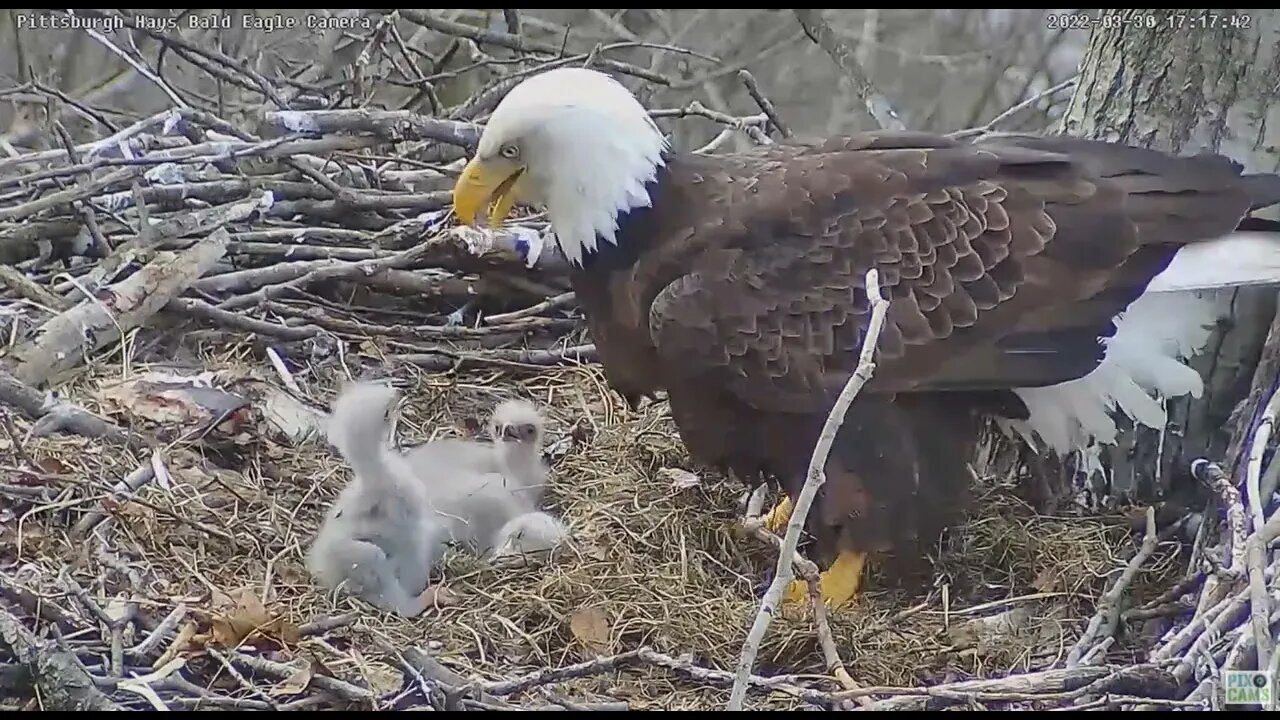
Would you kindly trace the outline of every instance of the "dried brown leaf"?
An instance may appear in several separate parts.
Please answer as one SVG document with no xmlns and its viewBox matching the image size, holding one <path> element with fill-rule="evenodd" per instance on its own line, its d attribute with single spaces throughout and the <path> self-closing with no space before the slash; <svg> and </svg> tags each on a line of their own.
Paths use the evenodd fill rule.
<svg viewBox="0 0 1280 720">
<path fill-rule="evenodd" d="M 379 695 L 385 695 L 399 690 L 404 685 L 404 674 L 397 670 L 385 664 L 376 662 L 369 662 L 363 666 L 363 676 L 370 689 Z"/>
<path fill-rule="evenodd" d="M 69 467 L 59 459 L 51 457 L 47 457 L 33 461 L 34 469 L 47 475 L 59 475 L 68 473 Z"/>
<path fill-rule="evenodd" d="M 271 688 L 270 692 L 273 696 L 292 695 L 303 693 L 310 684 L 313 674 L 310 662 L 306 662 L 285 679 Z"/>
<path fill-rule="evenodd" d="M 127 500 L 123 502 L 118 502 L 113 499 L 113 503 L 110 508 L 119 518 L 132 521 L 145 523 L 149 519 L 154 516 L 155 511 L 144 505 Z"/>
<path fill-rule="evenodd" d="M 297 627 L 286 619 L 272 614 L 253 591 L 245 588 L 230 597 L 215 590 L 214 599 L 216 608 L 211 623 L 211 642 L 226 647 L 234 647 L 253 640 L 262 639 L 282 644 L 292 644 L 298 640 L 299 634 Z"/>
<path fill-rule="evenodd" d="M 609 624 L 606 612 L 601 607 L 591 607 L 581 609 L 573 613 L 570 620 L 570 630 L 574 637 L 588 649 L 594 652 L 602 654 L 609 652 Z"/>
<path fill-rule="evenodd" d="M 1048 567 L 1039 572 L 1031 584 L 1038 592 L 1045 593 L 1053 592 L 1061 589 L 1058 580 L 1058 576 L 1054 568 Z"/>
<path fill-rule="evenodd" d="M 422 594 L 423 599 L 427 601 L 433 607 L 441 608 L 457 606 L 461 599 L 458 593 L 449 589 L 448 587 L 439 585 L 433 585 L 426 589 Z"/>
</svg>

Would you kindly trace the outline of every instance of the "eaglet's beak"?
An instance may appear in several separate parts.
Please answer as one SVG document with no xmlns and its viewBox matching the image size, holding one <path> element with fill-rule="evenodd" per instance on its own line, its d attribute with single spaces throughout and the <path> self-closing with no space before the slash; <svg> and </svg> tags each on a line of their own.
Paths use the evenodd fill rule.
<svg viewBox="0 0 1280 720">
<path fill-rule="evenodd" d="M 477 157 L 469 162 L 456 182 L 453 191 L 453 205 L 455 214 L 461 222 L 474 225 L 481 211 L 493 206 L 488 215 L 488 225 L 495 226 L 502 222 L 511 212 L 521 193 L 525 169 L 523 165 L 501 158 L 481 159 Z"/>
</svg>

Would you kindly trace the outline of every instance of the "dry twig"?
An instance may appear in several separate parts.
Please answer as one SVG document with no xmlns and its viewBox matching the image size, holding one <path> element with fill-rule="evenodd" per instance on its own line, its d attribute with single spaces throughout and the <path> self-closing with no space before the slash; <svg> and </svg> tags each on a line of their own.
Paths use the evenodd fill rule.
<svg viewBox="0 0 1280 720">
<path fill-rule="evenodd" d="M 30 675 L 36 687 L 40 689 L 43 709 L 72 712 L 87 711 L 119 711 L 123 709 L 99 691 L 92 679 L 73 656 L 64 650 L 39 639 L 8 611 L 0 606 L 0 636 L 12 651 L 15 657 Z"/>
<path fill-rule="evenodd" d="M 889 302 L 880 292 L 878 271 L 874 268 L 867 272 L 864 289 L 871 303 L 871 314 L 857 367 L 837 398 L 826 420 L 810 462 L 806 482 L 795 501 L 772 582 L 765 595 L 745 643 L 738 663 L 736 678 L 728 706 L 730 711 L 741 711 L 750 674 L 763 637 L 777 608 L 782 594 L 792 577 L 792 562 L 814 496 L 825 480 L 825 466 L 835 436 L 843 422 L 847 410 L 874 371 L 874 354 Z"/>
<path fill-rule="evenodd" d="M 1257 667 L 1261 669 L 1271 667 L 1275 652 L 1275 641 L 1271 629 L 1271 594 L 1267 586 L 1266 572 L 1269 565 L 1268 558 L 1270 544 L 1280 537 L 1280 513 L 1276 513 L 1267 523 L 1254 532 L 1246 544 L 1246 554 L 1251 612 L 1251 622 L 1255 640 L 1257 657 Z M 1273 576 L 1272 583 L 1279 581 Z"/>
<path fill-rule="evenodd" d="M 1067 659 L 1067 667 L 1072 668 L 1082 663 L 1086 656 L 1099 660 L 1101 653 L 1092 652 L 1093 644 L 1100 636 L 1108 641 L 1117 630 L 1120 618 L 1123 594 L 1133 582 L 1143 565 L 1156 549 L 1159 539 L 1156 527 L 1154 507 L 1148 507 L 1146 513 L 1146 530 L 1140 547 L 1119 576 L 1098 603 L 1096 614 L 1090 621 L 1085 631 L 1070 652 Z"/>
<path fill-rule="evenodd" d="M 810 39 L 827 53 L 835 64 L 843 71 L 843 76 L 853 85 L 856 95 L 861 99 L 870 115 L 882 129 L 905 130 L 905 125 L 886 96 L 876 88 L 857 60 L 854 50 L 847 45 L 821 16 L 821 9 L 794 9 L 793 13 Z"/>
</svg>

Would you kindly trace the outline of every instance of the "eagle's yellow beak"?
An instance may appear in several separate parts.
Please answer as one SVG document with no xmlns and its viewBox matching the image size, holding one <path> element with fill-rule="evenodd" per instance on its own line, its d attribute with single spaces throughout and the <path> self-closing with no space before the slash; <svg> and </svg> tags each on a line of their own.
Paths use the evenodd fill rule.
<svg viewBox="0 0 1280 720">
<path fill-rule="evenodd" d="M 501 223 L 511 212 L 519 195 L 525 168 L 521 165 L 502 158 L 483 159 L 473 158 L 466 166 L 455 184 L 453 192 L 453 205 L 455 214 L 461 222 L 474 225 L 480 212 L 494 204 L 488 215 L 488 224 L 492 226 Z"/>
</svg>

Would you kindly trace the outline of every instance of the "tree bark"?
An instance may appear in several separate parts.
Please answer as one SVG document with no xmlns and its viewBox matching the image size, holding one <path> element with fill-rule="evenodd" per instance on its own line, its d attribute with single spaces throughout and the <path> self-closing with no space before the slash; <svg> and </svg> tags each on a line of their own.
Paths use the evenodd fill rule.
<svg viewBox="0 0 1280 720">
<path fill-rule="evenodd" d="M 1114 140 L 1188 155 L 1207 150 L 1231 156 L 1250 172 L 1280 171 L 1280 10 L 1208 10 L 1108 10 L 1109 17 L 1153 18 L 1155 22 L 1102 22 L 1090 37 L 1077 88 L 1064 115 L 1062 131 L 1071 135 Z M 1131 493 L 1144 501 L 1167 495 L 1178 464 L 1205 455 L 1222 459 L 1231 443 L 1233 409 L 1250 391 L 1251 381 L 1276 310 L 1276 290 L 1252 287 L 1231 293 L 1228 321 L 1221 323 L 1203 352 L 1191 362 L 1207 381 L 1201 399 L 1180 398 L 1169 401 L 1170 422 L 1162 440 L 1158 432 L 1125 433 L 1119 445 L 1109 449 L 1106 459 L 1113 472 L 1111 492 Z M 1258 215 L 1280 219 L 1274 207 Z"/>
</svg>

